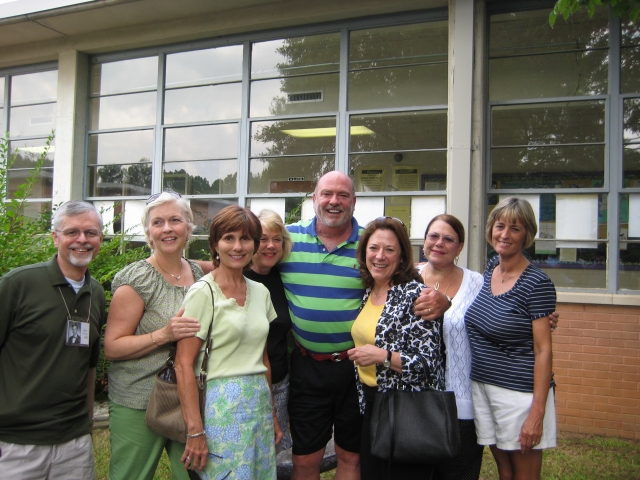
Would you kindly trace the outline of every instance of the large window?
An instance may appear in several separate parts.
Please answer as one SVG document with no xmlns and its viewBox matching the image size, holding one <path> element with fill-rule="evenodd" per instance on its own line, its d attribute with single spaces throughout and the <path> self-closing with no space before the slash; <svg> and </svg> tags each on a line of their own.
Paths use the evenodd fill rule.
<svg viewBox="0 0 640 480">
<path fill-rule="evenodd" d="M 412 210 L 419 211 L 426 197 L 435 197 L 437 213 L 443 212 L 446 178 L 447 78 L 448 30 L 442 12 L 396 16 L 393 27 L 369 20 L 341 25 L 293 29 L 287 34 L 260 35 L 259 39 L 242 37 L 213 40 L 182 51 L 178 46 L 92 58 L 86 189 L 87 198 L 125 215 L 115 227 L 139 234 L 139 214 L 146 197 L 167 187 L 187 197 L 197 215 L 198 233 L 205 234 L 209 219 L 224 206 L 236 202 L 256 209 L 266 205 L 287 216 L 311 194 L 319 177 L 332 169 L 342 170 L 353 178 L 360 196 L 356 217 L 363 223 L 384 213 L 402 217 L 410 225 Z"/>
<path fill-rule="evenodd" d="M 634 206 L 640 190 L 638 159 L 639 72 L 638 26 L 620 26 L 618 18 L 609 18 L 607 9 L 599 8 L 591 19 L 585 12 L 572 15 L 566 22 L 560 18 L 552 30 L 548 24 L 548 9 L 494 14 L 490 16 L 488 140 L 490 146 L 487 184 L 489 210 L 503 197 L 520 196 L 530 201 L 538 217 L 539 233 L 528 254 L 552 279 L 557 287 L 571 289 L 598 289 L 611 292 L 640 289 L 640 231 L 640 205 Z"/>
<path fill-rule="evenodd" d="M 15 155 L 15 160 L 9 169 L 7 190 L 8 197 L 13 197 L 17 190 L 34 172 L 34 165 L 45 149 L 47 138 L 55 131 L 57 90 L 57 70 L 50 66 L 36 67 L 3 75 L 0 71 L 0 131 L 3 136 L 8 129 L 10 153 Z M 55 153 L 55 140 L 50 145 L 49 152 L 34 183 L 31 196 L 27 201 L 25 214 L 33 216 L 50 211 L 53 192 L 53 165 Z"/>
</svg>

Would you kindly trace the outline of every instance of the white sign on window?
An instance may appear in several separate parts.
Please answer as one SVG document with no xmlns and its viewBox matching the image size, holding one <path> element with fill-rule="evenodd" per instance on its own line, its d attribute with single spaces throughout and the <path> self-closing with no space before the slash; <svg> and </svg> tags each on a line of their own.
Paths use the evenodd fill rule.
<svg viewBox="0 0 640 480">
<path fill-rule="evenodd" d="M 556 194 L 556 234 L 558 239 L 583 240 L 597 240 L 598 208 L 598 194 L 592 194 L 583 195 L 575 194 Z M 596 242 L 586 244 L 582 242 L 562 241 L 557 241 L 557 248 L 597 248 Z"/>
</svg>

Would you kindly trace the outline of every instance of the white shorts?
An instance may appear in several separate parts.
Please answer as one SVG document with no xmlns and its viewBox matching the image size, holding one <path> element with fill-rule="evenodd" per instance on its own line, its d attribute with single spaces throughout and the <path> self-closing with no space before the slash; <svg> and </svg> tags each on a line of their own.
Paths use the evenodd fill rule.
<svg viewBox="0 0 640 480">
<path fill-rule="evenodd" d="M 519 392 L 484 383 L 473 381 L 472 390 L 477 441 L 481 445 L 496 445 L 498 449 L 510 451 L 520 450 L 521 446 L 518 440 L 522 426 L 530 411 L 533 397 L 533 393 Z M 547 398 L 543 423 L 543 431 L 541 441 L 534 449 L 544 449 L 556 447 L 556 427 L 555 404 L 553 390 L 550 388 Z"/>
<path fill-rule="evenodd" d="M 24 445 L 0 442 L 0 470 L 2 478 L 19 478 L 24 480 L 39 479 L 70 480 L 95 480 L 93 445 L 91 436 L 87 434 L 62 444 L 50 445 Z"/>
</svg>

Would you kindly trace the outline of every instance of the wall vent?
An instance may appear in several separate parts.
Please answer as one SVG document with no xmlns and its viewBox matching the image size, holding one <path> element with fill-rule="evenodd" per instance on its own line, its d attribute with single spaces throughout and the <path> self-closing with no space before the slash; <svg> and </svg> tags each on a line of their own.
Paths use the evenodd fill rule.
<svg viewBox="0 0 640 480">
<path fill-rule="evenodd" d="M 287 94 L 287 103 L 294 103 L 315 102 L 319 102 L 323 101 L 323 91 L 307 91 L 305 92 L 295 92 Z"/>
</svg>

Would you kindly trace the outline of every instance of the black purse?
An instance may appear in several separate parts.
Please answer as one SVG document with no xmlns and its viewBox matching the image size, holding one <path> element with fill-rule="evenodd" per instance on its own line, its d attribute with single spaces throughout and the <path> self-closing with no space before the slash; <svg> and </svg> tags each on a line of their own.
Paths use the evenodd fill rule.
<svg viewBox="0 0 640 480">
<path fill-rule="evenodd" d="M 430 387 L 418 392 L 399 389 L 376 393 L 375 397 L 370 426 L 371 436 L 371 454 L 389 462 L 435 464 L 450 460 L 458 456 L 460 449 L 460 439 L 455 394 L 451 391 L 440 391 Z M 427 379 L 427 384 L 432 385 L 431 373 L 424 357 L 420 356 Z"/>
</svg>

